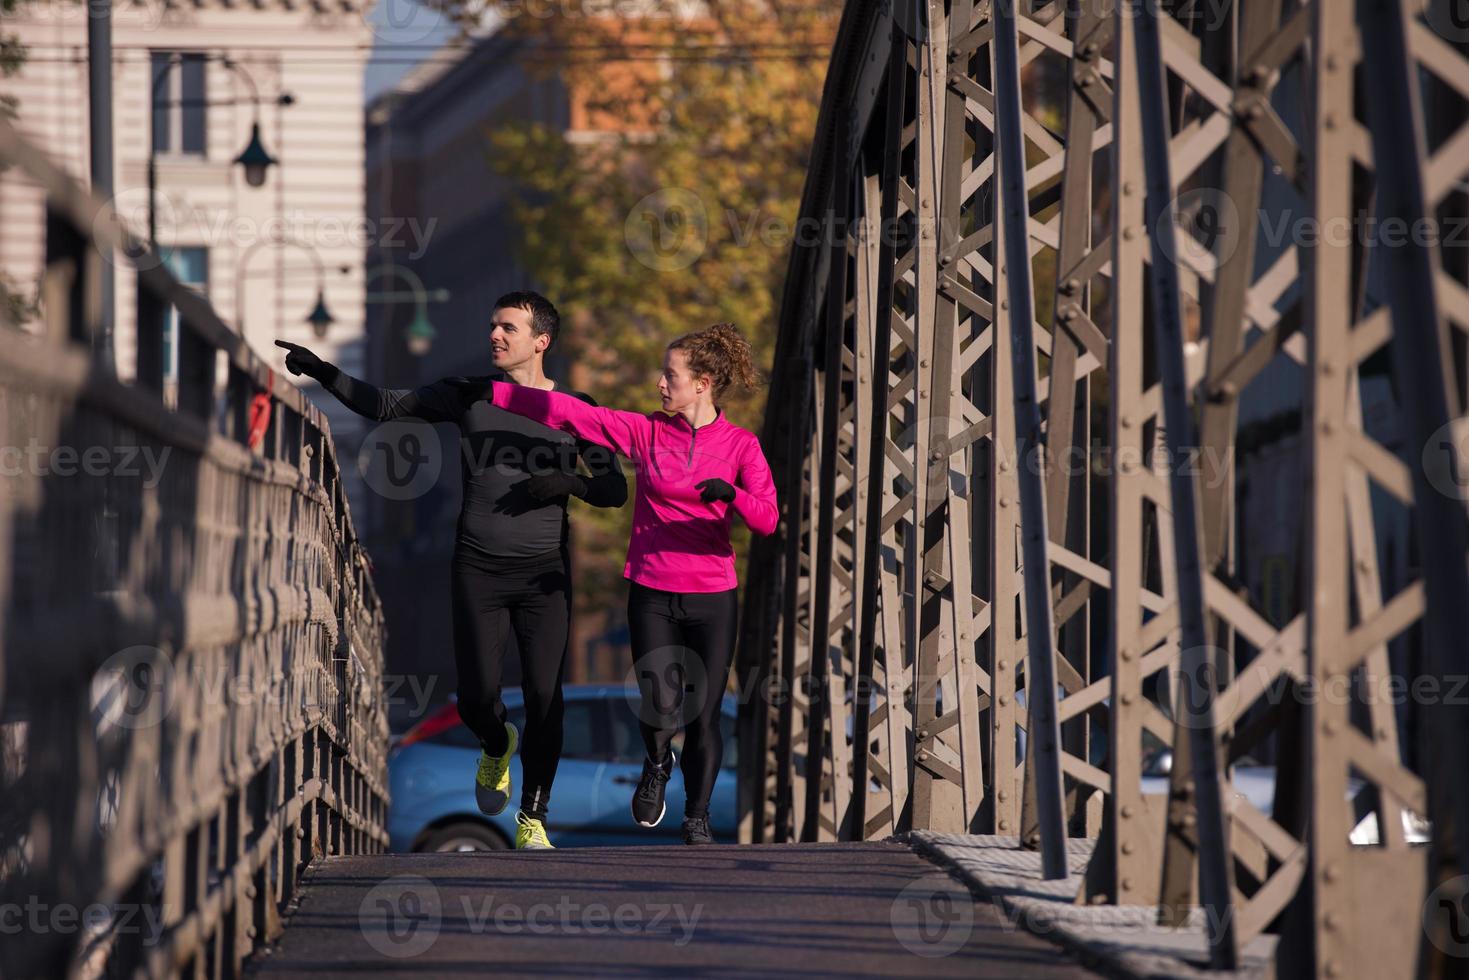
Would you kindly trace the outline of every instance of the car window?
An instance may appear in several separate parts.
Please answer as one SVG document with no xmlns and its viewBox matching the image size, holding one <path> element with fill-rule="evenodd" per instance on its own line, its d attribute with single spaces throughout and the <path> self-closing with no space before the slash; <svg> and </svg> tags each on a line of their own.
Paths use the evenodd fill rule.
<svg viewBox="0 0 1469 980">
<path fill-rule="evenodd" d="M 633 703 L 637 700 L 614 695 L 606 700 L 612 719 L 611 757 L 614 761 L 629 763 L 640 763 L 644 760 L 646 753 Z M 731 715 L 725 714 L 721 722 L 724 748 L 721 767 L 725 769 L 736 769 L 738 756 L 738 742 L 735 720 Z M 672 741 L 673 750 L 681 755 L 683 746 L 683 733 L 679 732 Z"/>
<path fill-rule="evenodd" d="M 600 758 L 597 734 L 596 702 L 592 701 L 568 701 L 565 707 L 563 757 L 583 759 Z M 437 744 L 476 749 L 480 748 L 479 740 L 465 724 L 459 724 L 446 729 L 431 740 Z M 525 729 L 525 714 L 523 706 L 507 708 L 506 719 L 523 736 Z"/>
<path fill-rule="evenodd" d="M 562 757 L 570 759 L 599 759 L 603 757 L 603 748 L 598 737 L 598 702 L 590 699 L 577 699 L 565 701 Z"/>
<path fill-rule="evenodd" d="M 641 763 L 646 753 L 643 745 L 637 718 L 633 705 L 628 698 L 617 695 L 608 698 L 606 703 L 611 717 L 611 743 L 610 756 L 613 761 Z"/>
</svg>

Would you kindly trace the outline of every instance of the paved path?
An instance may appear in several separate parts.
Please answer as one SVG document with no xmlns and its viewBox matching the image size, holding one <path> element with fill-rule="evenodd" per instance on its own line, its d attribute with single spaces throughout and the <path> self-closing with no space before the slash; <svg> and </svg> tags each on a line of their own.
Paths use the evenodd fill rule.
<svg viewBox="0 0 1469 980">
<path fill-rule="evenodd" d="M 585 976 L 707 975 L 720 977 L 957 976 L 999 978 L 1082 978 L 1092 976 L 1056 947 L 1010 925 L 991 904 L 973 901 L 965 887 L 902 844 L 867 843 L 821 845 L 588 848 L 543 853 L 505 852 L 330 858 L 311 872 L 280 944 L 251 963 L 254 974 L 271 977 L 370 974 Z"/>
</svg>

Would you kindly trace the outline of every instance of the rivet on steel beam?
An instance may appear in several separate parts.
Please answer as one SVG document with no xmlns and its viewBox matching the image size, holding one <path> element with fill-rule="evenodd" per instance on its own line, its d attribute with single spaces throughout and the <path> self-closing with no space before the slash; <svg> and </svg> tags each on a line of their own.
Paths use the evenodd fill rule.
<svg viewBox="0 0 1469 980">
<path fill-rule="evenodd" d="M 1323 724 L 1323 733 L 1329 736 L 1334 736 L 1338 732 L 1338 727 L 1335 721 L 1329 720 Z"/>
<path fill-rule="evenodd" d="M 1131 427 L 1133 423 L 1131 417 L 1126 415 L 1120 416 L 1119 422 L 1120 426 L 1125 429 Z"/>
<path fill-rule="evenodd" d="M 1009 794 L 1007 790 L 1000 790 L 998 793 L 998 799 L 1002 802 L 1008 801 L 1009 797 Z"/>
<path fill-rule="evenodd" d="M 1063 286 L 1063 291 L 1069 294 L 1074 294 L 1080 290 L 1081 284 L 1076 278 L 1071 278 L 1066 280 Z"/>
<path fill-rule="evenodd" d="M 921 762 L 926 760 L 928 756 L 927 750 L 920 749 L 915 752 L 914 760 Z"/>
<path fill-rule="evenodd" d="M 998 663 L 998 668 L 1001 670 L 1006 670 L 1009 668 L 1009 664 L 1008 660 L 1002 659 Z"/>
<path fill-rule="evenodd" d="M 1007 508 L 1010 502 L 1008 497 L 1003 496 L 999 499 L 998 504 L 1000 508 Z"/>
<path fill-rule="evenodd" d="M 1135 185 L 1131 182 L 1124 182 L 1122 186 L 1122 192 L 1124 196 L 1131 196 L 1135 191 Z"/>
<path fill-rule="evenodd" d="M 1260 119 L 1264 114 L 1264 110 L 1262 106 L 1258 104 L 1251 104 L 1246 112 L 1246 116 L 1251 119 Z"/>
<path fill-rule="evenodd" d="M 1325 965 L 1325 973 L 1327 977 L 1339 977 L 1341 973 L 1339 965 L 1334 961 L 1328 960 Z"/>
<path fill-rule="evenodd" d="M 1120 702 L 1125 706 L 1133 703 L 1133 696 L 1129 693 L 1125 693 L 1120 696 Z"/>
<path fill-rule="evenodd" d="M 1128 891 L 1132 890 L 1133 885 L 1131 879 L 1124 877 L 1121 881 L 1121 890 Z"/>
<path fill-rule="evenodd" d="M 1132 844 L 1129 842 L 1122 842 L 1120 849 L 1122 854 L 1127 855 L 1132 854 L 1134 849 Z"/>
<path fill-rule="evenodd" d="M 1009 704 L 1009 699 L 1007 695 L 1001 695 L 996 699 L 1001 706 L 1005 706 Z"/>
<path fill-rule="evenodd" d="M 1323 869 L 1323 880 L 1329 883 L 1335 882 L 1339 876 L 1337 863 L 1333 862 L 1328 862 Z"/>
<path fill-rule="evenodd" d="M 1009 829 L 1009 823 L 1005 820 L 1001 820 L 998 825 L 999 829 L 1003 831 Z"/>
<path fill-rule="evenodd" d="M 925 741 L 931 736 L 927 729 L 920 729 L 917 734 L 919 741 Z"/>
<path fill-rule="evenodd" d="M 1119 650 L 1119 655 L 1120 659 L 1126 662 L 1129 662 L 1134 658 L 1131 650 L 1127 648 L 1123 648 Z"/>
<path fill-rule="evenodd" d="M 1124 227 L 1122 233 L 1123 238 L 1130 241 L 1134 239 L 1135 235 L 1134 229 L 1131 227 Z"/>
<path fill-rule="evenodd" d="M 1124 818 L 1128 818 L 1132 817 L 1135 811 L 1131 805 L 1123 805 L 1120 811 L 1120 815 Z"/>
<path fill-rule="evenodd" d="M 1336 130 L 1337 122 L 1335 115 L 1328 113 L 1323 118 L 1323 125 L 1326 130 Z"/>
<path fill-rule="evenodd" d="M 1339 918 L 1335 912 L 1327 912 L 1323 918 L 1323 924 L 1327 930 L 1334 930 L 1339 926 L 1340 922 Z"/>
</svg>

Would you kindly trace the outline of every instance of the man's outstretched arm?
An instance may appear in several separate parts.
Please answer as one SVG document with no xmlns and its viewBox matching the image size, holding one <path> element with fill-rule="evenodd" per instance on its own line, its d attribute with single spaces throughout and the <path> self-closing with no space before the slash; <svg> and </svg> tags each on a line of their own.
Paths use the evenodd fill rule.
<svg viewBox="0 0 1469 980">
<path fill-rule="evenodd" d="M 358 414 L 376 421 L 409 418 L 430 422 L 456 421 L 459 413 L 455 409 L 456 398 L 449 397 L 442 383 L 414 388 L 381 388 L 352 377 L 302 346 L 277 339 L 276 345 L 288 350 L 284 365 L 290 373 L 313 378 L 344 405 Z"/>
</svg>

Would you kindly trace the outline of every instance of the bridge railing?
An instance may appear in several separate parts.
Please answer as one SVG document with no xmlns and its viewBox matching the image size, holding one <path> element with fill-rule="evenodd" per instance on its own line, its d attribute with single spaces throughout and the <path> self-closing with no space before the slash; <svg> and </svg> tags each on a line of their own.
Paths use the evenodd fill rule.
<svg viewBox="0 0 1469 980">
<path fill-rule="evenodd" d="M 1469 251 L 1466 247 L 1469 34 L 1436 3 L 1245 0 L 1234 5 L 946 0 L 847 2 L 828 76 L 800 218 L 830 231 L 791 255 L 764 440 L 782 489 L 782 531 L 752 554 L 740 655 L 744 709 L 741 830 L 748 841 L 869 839 L 908 829 L 998 834 L 1040 851 L 1048 878 L 1065 875 L 1067 836 L 1096 838 L 1079 901 L 1155 906 L 1165 922 L 1205 909 L 1214 966 L 1233 965 L 1243 944 L 1276 931 L 1280 975 L 1403 977 L 1460 949 L 1469 869 L 1469 716 L 1462 699 L 1469 617 L 1465 332 L 1469 319 Z M 1255 762 L 1268 791 L 1247 795 L 1238 768 Z"/>
<path fill-rule="evenodd" d="M 46 247 L 38 321 L 0 326 L 0 614 L 0 736 L 0 910 L 23 931 L 0 944 L 0 975 L 233 975 L 252 948 L 274 936 L 307 862 L 320 855 L 381 851 L 385 847 L 387 723 L 380 695 L 384 630 L 370 569 L 353 528 L 327 422 L 289 382 L 274 374 L 212 310 L 124 232 L 108 210 L 0 121 L 2 178 L 39 188 L 46 208 Z M 116 258 L 116 274 L 137 276 L 138 324 L 136 382 L 124 385 L 93 351 L 100 322 L 99 275 Z M 171 306 L 177 313 L 176 377 L 165 378 L 163 328 Z"/>
</svg>

